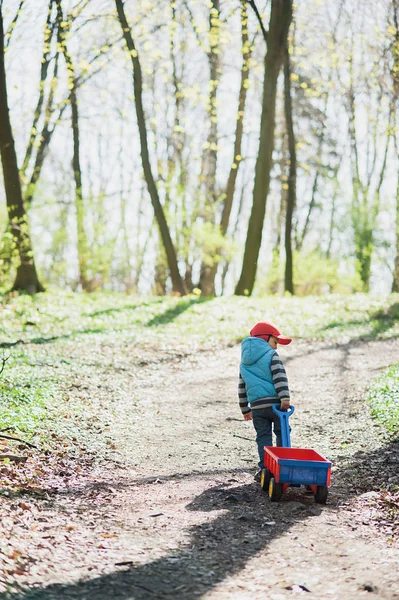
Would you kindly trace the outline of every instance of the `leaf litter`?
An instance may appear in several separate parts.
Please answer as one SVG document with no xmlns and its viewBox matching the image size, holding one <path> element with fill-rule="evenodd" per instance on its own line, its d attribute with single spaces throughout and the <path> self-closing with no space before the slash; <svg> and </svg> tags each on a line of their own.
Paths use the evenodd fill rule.
<svg viewBox="0 0 399 600">
<path fill-rule="evenodd" d="M 142 392 L 132 392 L 131 356 L 108 357 L 107 364 L 118 364 L 118 369 L 95 367 L 67 391 L 70 409 L 63 417 L 73 424 L 74 436 L 67 428 L 65 436 L 53 432 L 49 449 L 18 447 L 18 453 L 28 459 L 23 464 L 4 461 L 0 465 L 1 480 L 0 511 L 0 591 L 11 598 L 20 589 L 33 589 L 57 583 L 68 590 L 71 583 L 109 576 L 117 568 L 138 572 L 136 598 L 145 598 L 156 589 L 166 598 L 186 598 L 202 589 L 205 598 L 229 598 L 240 589 L 264 590 L 264 571 L 253 559 L 262 556 L 270 576 L 271 594 L 319 594 L 322 579 L 313 560 L 323 560 L 332 573 L 323 584 L 344 591 L 348 598 L 358 590 L 386 589 L 386 598 L 394 598 L 395 582 L 386 575 L 391 566 L 384 551 L 398 546 L 397 512 L 399 500 L 395 463 L 387 460 L 399 450 L 397 443 L 384 439 L 374 427 L 372 438 L 362 396 L 369 363 L 364 362 L 362 374 L 347 372 L 342 390 L 336 388 L 337 351 L 327 344 L 314 348 L 315 364 L 301 357 L 301 346 L 287 356 L 287 368 L 298 402 L 293 438 L 305 445 L 311 444 L 334 461 L 333 483 L 327 507 L 315 513 L 313 500 L 291 489 L 277 506 L 270 503 L 252 479 L 255 456 L 252 430 L 240 421 L 231 420 L 237 409 L 235 395 L 236 347 L 221 351 L 214 348 L 198 355 L 176 356 L 161 362 L 149 351 L 143 368 L 133 361 L 135 386 Z M 179 388 L 182 403 L 191 400 L 189 421 L 166 409 L 158 394 L 162 385 L 164 398 L 172 398 Z M 368 562 L 368 541 L 371 535 L 388 567 L 379 574 Z M 396 344 L 375 344 L 379 358 L 372 354 L 371 362 L 385 366 L 398 349 Z M 312 537 L 320 535 L 329 538 L 329 550 L 336 548 L 331 557 L 320 556 L 324 544 Z M 84 419 L 74 403 L 77 396 L 88 405 Z M 268 552 L 277 552 L 287 559 L 276 558 L 273 569 L 267 561 Z M 346 536 L 351 546 L 366 552 L 356 558 L 344 542 Z M 334 580 L 337 567 L 348 577 L 339 584 Z M 167 584 L 169 569 L 174 568 L 175 585 Z M 318 375 L 315 368 L 323 357 L 325 373 Z M 106 586 L 97 598 L 109 598 L 110 588 Z M 374 579 L 370 582 L 361 563 L 366 563 Z M 151 568 L 152 563 L 163 575 L 159 582 Z M 320 409 L 319 398 L 323 398 L 329 410 Z M 160 463 L 154 462 L 159 456 L 157 444 L 163 449 Z M 2 444 L 1 453 L 13 450 L 9 445 Z M 72 566 L 68 575 L 62 565 L 66 563 Z M 154 357 L 154 370 L 145 370 Z M 210 433 L 216 442 L 209 450 Z M 314 427 L 313 414 L 317 414 L 318 429 Z M 356 362 L 356 347 L 350 360 Z M 214 368 L 216 356 L 220 372 Z M 313 526 L 306 525 L 310 516 Z"/>
</svg>

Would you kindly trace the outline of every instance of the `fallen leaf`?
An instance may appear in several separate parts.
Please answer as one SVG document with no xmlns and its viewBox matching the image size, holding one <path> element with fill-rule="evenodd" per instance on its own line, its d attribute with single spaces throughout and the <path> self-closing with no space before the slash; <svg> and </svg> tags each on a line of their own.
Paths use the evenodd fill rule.
<svg viewBox="0 0 399 600">
<path fill-rule="evenodd" d="M 305 592 L 309 592 L 311 591 L 304 586 L 305 585 L 297 584 L 293 584 L 291 587 L 291 585 L 286 587 L 285 589 L 292 591 L 301 593 Z"/>
</svg>

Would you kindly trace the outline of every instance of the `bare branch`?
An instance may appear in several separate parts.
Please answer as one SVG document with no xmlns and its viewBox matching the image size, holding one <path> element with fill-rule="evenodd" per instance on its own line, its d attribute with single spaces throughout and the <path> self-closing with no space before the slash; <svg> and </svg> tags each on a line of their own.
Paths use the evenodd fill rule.
<svg viewBox="0 0 399 600">
<path fill-rule="evenodd" d="M 52 0 L 49 0 L 48 13 L 45 27 L 42 58 L 41 63 L 41 69 L 39 89 L 39 95 L 36 107 L 34 112 L 34 116 L 29 140 L 25 155 L 20 171 L 21 178 L 24 180 L 38 134 L 37 128 L 39 120 L 42 114 L 42 109 L 45 97 L 45 82 L 47 78 L 51 60 L 51 40 L 57 28 L 57 24 L 56 21 L 52 22 L 51 10 L 52 6 Z"/>
<path fill-rule="evenodd" d="M 0 460 L 8 460 L 12 462 L 19 463 L 24 463 L 26 462 L 28 458 L 27 456 L 23 456 L 8 454 L 0 454 Z"/>
<path fill-rule="evenodd" d="M 252 7 L 253 11 L 254 11 L 260 26 L 265 42 L 268 43 L 268 32 L 265 28 L 263 23 L 262 18 L 256 5 L 254 0 L 248 0 L 248 4 Z"/>
<path fill-rule="evenodd" d="M 89 4 L 92 0 L 80 0 L 74 8 L 67 13 L 66 21 L 74 21 L 84 10 Z"/>
<path fill-rule="evenodd" d="M 3 350 L 3 356 L 1 360 L 2 364 L 0 368 L 0 376 L 4 370 L 6 362 L 10 358 L 11 354 L 12 353 L 8 353 L 8 356 Z"/>
<path fill-rule="evenodd" d="M 26 441 L 22 439 L 17 437 L 0 434 L 0 438 L 9 440 L 13 441 L 17 441 L 31 448 L 33 448 L 37 449 L 37 446 Z"/>
<path fill-rule="evenodd" d="M 190 21 L 193 27 L 194 32 L 197 39 L 197 42 L 200 48 L 206 51 L 206 50 L 202 41 L 199 35 L 198 30 L 195 24 L 195 20 L 192 12 L 189 6 L 187 1 L 185 0 L 183 4 L 188 12 L 190 17 Z"/>
<path fill-rule="evenodd" d="M 13 31 L 15 27 L 22 8 L 25 1 L 26 0 L 21 0 L 18 8 L 14 18 L 7 31 L 5 37 L 6 43 L 5 41 L 5 45 L 6 49 L 9 46 L 12 34 Z M 2 7 L 2 3 L 1 1 L 1 5 Z"/>
</svg>

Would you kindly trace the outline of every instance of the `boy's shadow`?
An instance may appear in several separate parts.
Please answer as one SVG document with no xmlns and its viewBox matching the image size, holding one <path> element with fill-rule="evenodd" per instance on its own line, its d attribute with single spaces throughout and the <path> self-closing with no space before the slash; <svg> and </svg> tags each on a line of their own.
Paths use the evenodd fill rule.
<svg viewBox="0 0 399 600">
<path fill-rule="evenodd" d="M 289 511 L 289 502 L 271 503 L 256 483 L 234 487 L 234 479 L 224 486 L 216 486 L 205 491 L 198 496 L 187 506 L 188 510 L 205 512 L 222 511 L 216 518 L 207 519 L 189 529 L 190 538 L 188 544 L 154 561 L 141 565 L 126 567 L 119 567 L 113 572 L 96 578 L 67 585 L 56 584 L 6 597 L 16 600 L 55 600 L 64 599 L 107 600 L 150 599 L 196 600 L 225 579 L 243 569 L 247 562 L 296 521 L 312 516 L 308 509 L 314 510 L 313 501 L 299 512 Z M 268 564 L 264 562 L 265 570 Z"/>
<path fill-rule="evenodd" d="M 323 511 L 339 511 L 342 503 L 359 494 L 378 489 L 382 482 L 397 480 L 397 466 L 399 459 L 399 442 L 394 440 L 374 451 L 365 453 L 359 452 L 333 474 L 331 496 L 326 507 L 315 505 L 313 497 L 304 496 L 303 489 L 290 488 L 278 503 L 270 502 L 267 494 L 262 492 L 258 484 L 239 485 L 233 471 L 226 472 L 226 484 L 212 487 L 201 493 L 186 506 L 187 510 L 203 512 L 200 524 L 188 528 L 188 542 L 158 559 L 144 564 L 115 566 L 113 572 L 90 579 L 68 584 L 56 584 L 4 595 L 0 593 L 0 598 L 12 600 L 134 600 L 160 599 L 171 600 L 197 600 L 228 577 L 240 572 L 250 560 L 262 552 L 262 568 L 267 572 L 269 565 L 273 563 L 274 555 L 265 551 L 270 543 L 281 536 L 296 523 L 311 518 Z M 265 581 L 264 597 L 267 597 L 267 581 Z"/>
</svg>

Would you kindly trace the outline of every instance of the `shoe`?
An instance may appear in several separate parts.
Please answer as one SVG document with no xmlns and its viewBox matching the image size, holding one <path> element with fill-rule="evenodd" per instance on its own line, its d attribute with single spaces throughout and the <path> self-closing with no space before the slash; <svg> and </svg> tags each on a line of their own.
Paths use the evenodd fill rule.
<svg viewBox="0 0 399 600">
<path fill-rule="evenodd" d="M 261 471 L 261 469 L 257 469 L 259 470 L 255 473 L 254 478 L 254 479 L 256 482 L 260 482 L 261 478 L 262 469 Z"/>
</svg>

